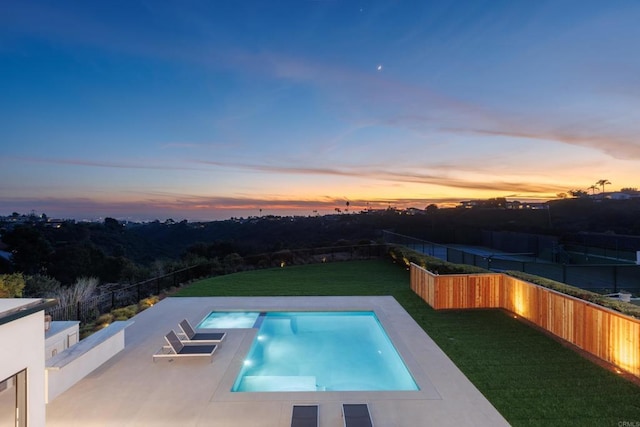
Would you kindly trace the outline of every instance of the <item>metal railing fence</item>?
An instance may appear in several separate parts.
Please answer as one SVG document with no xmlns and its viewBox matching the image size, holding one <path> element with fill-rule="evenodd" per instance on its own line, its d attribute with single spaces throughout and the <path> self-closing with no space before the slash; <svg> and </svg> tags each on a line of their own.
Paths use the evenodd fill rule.
<svg viewBox="0 0 640 427">
<path fill-rule="evenodd" d="M 273 253 L 253 255 L 238 258 L 240 264 L 233 266 L 225 266 L 222 262 L 215 267 L 207 263 L 191 266 L 133 284 L 120 286 L 114 289 L 102 289 L 99 294 L 88 299 L 66 306 L 56 306 L 46 310 L 46 314 L 51 315 L 53 320 L 78 320 L 82 322 L 91 321 L 112 310 L 134 304 L 151 295 L 158 295 L 163 291 L 194 279 L 224 274 L 249 269 L 338 261 L 379 258 L 386 254 L 386 244 L 371 244 L 369 245 L 352 245 L 292 250 L 285 250 Z"/>
<path fill-rule="evenodd" d="M 53 320 L 78 320 L 83 322 L 97 318 L 101 314 L 119 308 L 134 304 L 151 295 L 158 295 L 163 291 L 184 282 L 204 275 L 204 265 L 195 265 L 168 273 L 164 275 L 145 280 L 131 285 L 124 285 L 116 289 L 104 291 L 93 297 L 65 306 L 56 306 L 46 310 L 46 314 L 51 315 Z"/>
<path fill-rule="evenodd" d="M 640 265 L 630 264 L 562 264 L 539 260 L 534 258 L 530 260 L 523 257 L 511 257 L 505 253 L 503 258 L 499 255 L 479 255 L 460 248 L 454 248 L 391 232 L 385 231 L 383 236 L 386 243 L 404 246 L 416 251 L 453 263 L 471 265 L 494 271 L 516 270 L 565 283 L 583 289 L 595 291 L 616 292 L 623 290 L 635 293 L 640 293 Z"/>
</svg>

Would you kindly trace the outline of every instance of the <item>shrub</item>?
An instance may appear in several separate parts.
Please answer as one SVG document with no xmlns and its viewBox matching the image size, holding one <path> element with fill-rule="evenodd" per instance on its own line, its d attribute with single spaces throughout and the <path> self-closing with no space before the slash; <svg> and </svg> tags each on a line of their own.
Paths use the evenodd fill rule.
<svg viewBox="0 0 640 427">
<path fill-rule="evenodd" d="M 66 306 L 73 305 L 86 300 L 95 294 L 96 289 L 99 281 L 94 277 L 91 278 L 83 277 L 78 279 L 74 285 L 64 288 L 59 288 L 51 295 L 58 300 L 60 306 Z"/>
<path fill-rule="evenodd" d="M 26 276 L 26 285 L 24 289 L 24 295 L 30 297 L 47 297 L 56 293 L 60 289 L 61 285 L 59 281 L 55 279 L 44 275 L 36 274 L 31 276 Z"/>
<path fill-rule="evenodd" d="M 223 260 L 224 272 L 228 274 L 237 272 L 241 270 L 244 264 L 244 260 L 238 253 L 232 253 L 225 256 Z"/>
<path fill-rule="evenodd" d="M 125 321 L 133 317 L 138 313 L 152 306 L 160 300 L 160 296 L 151 296 L 142 300 L 137 304 L 133 304 L 125 307 L 112 310 L 111 312 L 100 315 L 94 322 L 81 324 L 80 329 L 81 338 L 84 338 L 116 321 Z"/>
<path fill-rule="evenodd" d="M 136 315 L 138 311 L 138 307 L 135 303 L 134 305 L 130 305 L 126 307 L 115 309 L 111 312 L 115 321 L 127 320 L 132 317 Z"/>
<path fill-rule="evenodd" d="M 0 275 L 0 298 L 8 298 L 21 297 L 24 288 L 26 283 L 24 277 L 22 273 L 15 273 L 9 274 Z"/>
<path fill-rule="evenodd" d="M 110 313 L 106 313 L 98 317 L 95 322 L 96 325 L 107 325 L 113 322 L 114 320 L 114 315 Z"/>
<path fill-rule="evenodd" d="M 633 304 L 615 300 L 600 294 L 572 286 L 546 278 L 525 273 L 518 271 L 505 271 L 504 273 L 510 276 L 554 290 L 572 296 L 603 306 L 634 317 L 640 317 L 640 307 Z"/>
<path fill-rule="evenodd" d="M 160 297 L 156 296 L 151 296 L 142 300 L 138 303 L 138 310 L 141 311 L 146 309 L 152 306 L 158 302 Z"/>
<path fill-rule="evenodd" d="M 81 323 L 79 327 L 80 339 L 84 339 L 88 336 L 102 328 L 103 327 L 98 327 L 96 323 Z"/>
</svg>

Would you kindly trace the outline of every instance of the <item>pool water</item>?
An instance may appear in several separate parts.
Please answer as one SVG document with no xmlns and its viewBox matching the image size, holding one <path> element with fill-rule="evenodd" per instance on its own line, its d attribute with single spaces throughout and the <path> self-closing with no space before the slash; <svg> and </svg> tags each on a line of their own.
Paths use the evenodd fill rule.
<svg viewBox="0 0 640 427">
<path fill-rule="evenodd" d="M 261 325 L 231 391 L 238 392 L 315 391 L 341 391 L 420 390 L 409 371 L 373 312 L 271 312 L 264 315 Z"/>
<path fill-rule="evenodd" d="M 260 312 L 212 312 L 197 325 L 197 329 L 222 329 L 245 328 L 253 328 L 260 315 Z"/>
</svg>

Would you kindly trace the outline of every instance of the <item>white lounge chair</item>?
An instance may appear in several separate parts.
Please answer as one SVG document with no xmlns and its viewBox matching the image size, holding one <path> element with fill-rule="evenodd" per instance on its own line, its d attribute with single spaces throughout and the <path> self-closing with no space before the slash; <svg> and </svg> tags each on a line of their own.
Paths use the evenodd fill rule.
<svg viewBox="0 0 640 427">
<path fill-rule="evenodd" d="M 211 333 L 205 332 L 197 332 L 191 325 L 187 319 L 183 319 L 179 324 L 179 326 L 182 332 L 180 335 L 183 337 L 183 344 L 188 344 L 192 345 L 190 341 L 201 343 L 219 343 L 226 337 L 226 333 L 222 332 L 215 332 Z"/>
<path fill-rule="evenodd" d="M 294 405 L 292 410 L 291 427 L 319 427 L 318 405 Z"/>
<path fill-rule="evenodd" d="M 212 344 L 190 345 L 184 345 L 180 340 L 174 331 L 171 331 L 165 336 L 168 346 L 163 347 L 160 352 L 153 355 L 154 362 L 158 358 L 172 358 L 195 357 L 207 357 L 212 358 L 213 354 L 217 348 L 217 345 Z"/>
<path fill-rule="evenodd" d="M 363 404 L 343 404 L 343 418 L 345 427 L 373 427 L 373 423 L 371 419 L 367 403 Z"/>
</svg>

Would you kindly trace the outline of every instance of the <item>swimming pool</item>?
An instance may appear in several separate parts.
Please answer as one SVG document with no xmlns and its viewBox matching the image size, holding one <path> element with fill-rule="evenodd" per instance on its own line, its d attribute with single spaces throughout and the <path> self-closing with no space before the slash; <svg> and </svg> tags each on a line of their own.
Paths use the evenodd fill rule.
<svg viewBox="0 0 640 427">
<path fill-rule="evenodd" d="M 223 329 L 246 328 L 254 328 L 261 313 L 259 312 L 243 312 L 227 311 L 221 312 L 215 311 L 211 313 L 197 325 L 197 329 Z"/>
<path fill-rule="evenodd" d="M 263 315 L 260 327 L 231 390 L 233 392 L 323 391 L 363 391 L 420 390 L 374 313 L 370 311 L 353 312 L 270 312 Z"/>
</svg>

